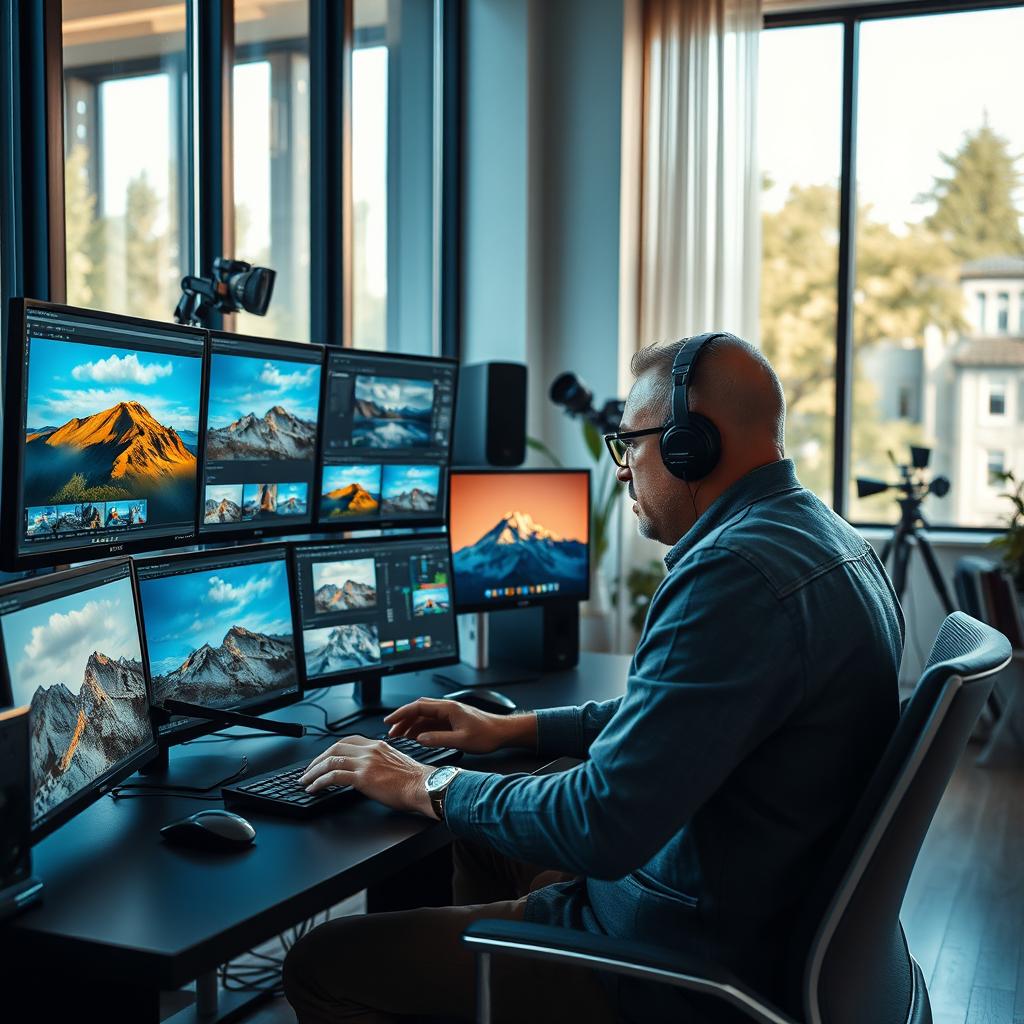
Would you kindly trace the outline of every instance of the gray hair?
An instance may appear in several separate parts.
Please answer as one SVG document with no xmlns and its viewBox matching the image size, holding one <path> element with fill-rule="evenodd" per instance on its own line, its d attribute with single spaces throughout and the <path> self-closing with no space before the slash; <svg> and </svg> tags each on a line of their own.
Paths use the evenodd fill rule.
<svg viewBox="0 0 1024 1024">
<path fill-rule="evenodd" d="M 706 380 L 708 365 L 714 363 L 714 353 L 728 349 L 741 352 L 759 368 L 763 376 L 763 401 L 756 403 L 760 408 L 744 410 L 747 419 L 763 418 L 772 420 L 775 439 L 780 451 L 784 451 L 784 433 L 785 399 L 781 384 L 772 366 L 760 349 L 735 335 L 724 333 L 707 342 L 695 367 L 689 386 L 691 397 L 700 396 L 702 380 Z M 631 358 L 630 369 L 635 379 L 650 372 L 658 375 L 653 387 L 655 410 L 666 423 L 671 417 L 672 376 L 671 371 L 675 358 L 690 338 L 671 342 L 656 342 L 639 349 Z"/>
</svg>

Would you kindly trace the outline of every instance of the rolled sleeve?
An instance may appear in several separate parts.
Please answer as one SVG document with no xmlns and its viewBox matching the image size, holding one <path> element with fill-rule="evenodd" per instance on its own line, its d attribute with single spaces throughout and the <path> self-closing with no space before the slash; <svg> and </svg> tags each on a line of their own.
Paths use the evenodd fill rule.
<svg viewBox="0 0 1024 1024">
<path fill-rule="evenodd" d="M 450 783 L 445 794 L 444 807 L 445 822 L 453 834 L 461 838 L 483 840 L 487 839 L 486 830 L 476 828 L 473 819 L 473 809 L 477 804 L 483 791 L 487 788 L 492 775 L 487 773 L 467 770 L 461 770 Z"/>
</svg>

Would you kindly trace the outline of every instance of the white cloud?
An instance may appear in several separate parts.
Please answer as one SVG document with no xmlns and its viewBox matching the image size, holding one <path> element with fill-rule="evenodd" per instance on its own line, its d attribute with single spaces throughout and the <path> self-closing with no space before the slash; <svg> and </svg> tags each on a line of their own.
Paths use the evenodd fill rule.
<svg viewBox="0 0 1024 1024">
<path fill-rule="evenodd" d="M 322 586 L 329 584 L 341 586 L 348 580 L 372 586 L 376 586 L 376 578 L 374 558 L 332 562 L 314 563 L 312 570 L 314 589 L 318 589 Z"/>
<path fill-rule="evenodd" d="M 236 586 L 217 576 L 211 576 L 209 580 L 210 588 L 207 593 L 208 600 L 218 604 L 232 604 L 236 607 L 240 607 L 248 603 L 252 598 L 260 596 L 272 588 L 273 582 L 270 577 L 253 577 L 240 586 Z"/>
<path fill-rule="evenodd" d="M 135 353 L 130 353 L 123 357 L 112 354 L 108 358 L 75 366 L 71 372 L 72 377 L 79 381 L 92 381 L 104 384 L 130 382 L 143 385 L 149 385 L 173 373 L 172 363 L 159 364 L 154 362 L 143 364 Z"/>
<path fill-rule="evenodd" d="M 311 365 L 307 370 L 294 372 L 286 374 L 281 373 L 275 365 L 269 361 L 265 363 L 258 379 L 263 383 L 279 391 L 295 387 L 302 387 L 307 386 L 311 383 L 318 368 Z"/>
<path fill-rule="evenodd" d="M 32 627 L 23 651 L 23 657 L 16 670 L 18 681 L 30 696 L 36 687 L 63 683 L 76 694 L 80 688 L 89 654 L 98 651 L 113 659 L 123 656 L 138 660 L 141 656 L 130 594 L 124 598 L 118 596 L 111 599 L 94 600 L 65 613 L 53 612 L 44 624 Z"/>
</svg>

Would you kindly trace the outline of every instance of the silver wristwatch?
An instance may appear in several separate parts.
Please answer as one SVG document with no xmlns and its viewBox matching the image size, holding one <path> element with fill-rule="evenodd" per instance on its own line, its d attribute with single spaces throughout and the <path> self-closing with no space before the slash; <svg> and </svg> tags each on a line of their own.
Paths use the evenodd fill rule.
<svg viewBox="0 0 1024 1024">
<path fill-rule="evenodd" d="M 425 785 L 434 813 L 439 820 L 444 821 L 445 817 L 444 809 L 446 793 L 451 783 L 462 769 L 448 764 L 437 769 L 427 777 Z"/>
</svg>

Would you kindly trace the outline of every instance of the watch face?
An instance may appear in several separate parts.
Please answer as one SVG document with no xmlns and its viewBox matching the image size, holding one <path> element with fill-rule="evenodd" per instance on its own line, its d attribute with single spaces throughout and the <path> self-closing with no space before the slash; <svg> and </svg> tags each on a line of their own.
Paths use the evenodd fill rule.
<svg viewBox="0 0 1024 1024">
<path fill-rule="evenodd" d="M 428 791 L 434 791 L 443 787 L 454 777 L 458 770 L 455 766 L 446 766 L 438 769 L 431 774 L 427 779 L 426 786 Z"/>
</svg>

